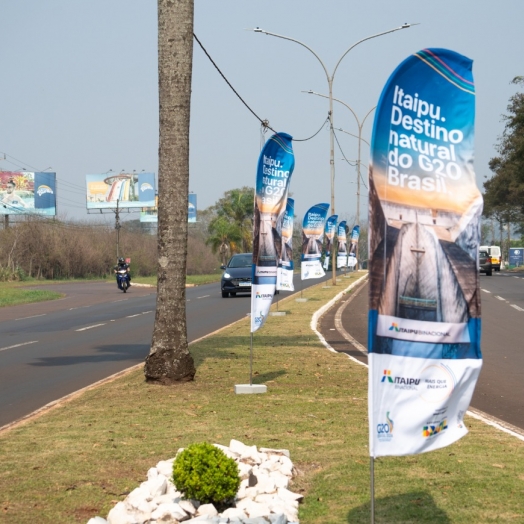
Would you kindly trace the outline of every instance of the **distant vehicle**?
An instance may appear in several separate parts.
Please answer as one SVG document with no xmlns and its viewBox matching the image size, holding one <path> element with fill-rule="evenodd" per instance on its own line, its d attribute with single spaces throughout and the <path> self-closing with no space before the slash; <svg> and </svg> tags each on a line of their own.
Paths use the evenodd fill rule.
<svg viewBox="0 0 524 524">
<path fill-rule="evenodd" d="M 492 267 L 495 271 L 500 271 L 501 263 L 501 250 L 499 246 L 480 246 L 480 251 L 487 251 L 491 259 Z"/>
<path fill-rule="evenodd" d="M 251 253 L 234 254 L 226 266 L 221 266 L 221 269 L 225 270 L 221 280 L 221 289 L 222 297 L 226 299 L 229 295 L 234 296 L 238 293 L 251 293 L 252 277 L 252 264 L 253 256 Z"/>
<path fill-rule="evenodd" d="M 493 267 L 491 258 L 488 251 L 484 249 L 479 249 L 479 272 L 484 273 L 488 276 L 492 276 L 492 271 Z"/>
</svg>

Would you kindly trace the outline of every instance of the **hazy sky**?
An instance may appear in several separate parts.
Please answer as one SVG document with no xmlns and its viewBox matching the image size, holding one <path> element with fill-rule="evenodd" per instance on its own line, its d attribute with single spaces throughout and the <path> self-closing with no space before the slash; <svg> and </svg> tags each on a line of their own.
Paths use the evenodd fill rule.
<svg viewBox="0 0 524 524">
<path fill-rule="evenodd" d="M 477 97 L 475 166 L 479 187 L 490 172 L 487 163 L 496 153 L 494 146 L 503 129 L 501 117 L 516 86 L 509 84 L 515 76 L 524 74 L 522 63 L 524 4 L 523 0 L 462 0 L 430 2 L 419 0 L 264 0 L 195 0 L 195 33 L 230 82 L 259 117 L 267 119 L 275 130 L 287 132 L 297 139 L 308 138 L 320 128 L 328 113 L 328 100 L 300 92 L 309 89 L 327 94 L 327 81 L 319 62 L 308 50 L 292 42 L 248 31 L 256 26 L 302 41 L 318 54 L 331 72 L 344 51 L 358 40 L 409 22 L 422 24 L 364 42 L 351 51 L 340 64 L 334 82 L 334 96 L 347 103 L 361 120 L 376 104 L 386 80 L 399 63 L 414 52 L 427 47 L 448 48 L 472 58 Z M 58 174 L 58 215 L 78 219 L 96 219 L 85 211 L 85 174 L 139 170 L 158 172 L 157 13 L 155 0 L 0 0 L 1 23 L 0 70 L 0 134 L 1 170 L 43 170 L 50 167 Z M 199 210 L 209 207 L 229 189 L 254 185 L 261 138 L 259 122 L 236 97 L 195 42 L 191 124 L 190 190 L 197 193 Z M 291 185 L 297 215 L 301 217 L 312 204 L 330 201 L 329 134 L 326 126 L 313 140 L 294 143 L 296 165 Z M 344 219 L 355 214 L 356 168 L 347 164 L 336 146 L 336 212 Z M 337 106 L 334 113 L 335 126 L 357 134 L 356 120 L 344 106 Z M 357 139 L 337 132 L 345 157 L 354 161 L 357 154 Z M 364 125 L 363 139 L 370 141 L 373 114 Z M 367 191 L 362 186 L 361 215 L 367 215 Z M 368 148 L 364 143 L 362 160 L 367 166 Z"/>
</svg>

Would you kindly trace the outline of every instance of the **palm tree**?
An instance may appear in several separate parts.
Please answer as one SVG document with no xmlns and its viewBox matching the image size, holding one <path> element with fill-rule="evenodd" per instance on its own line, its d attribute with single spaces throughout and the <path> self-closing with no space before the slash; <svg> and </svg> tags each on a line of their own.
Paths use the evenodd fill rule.
<svg viewBox="0 0 524 524">
<path fill-rule="evenodd" d="M 158 51 L 160 124 L 159 145 L 158 256 L 158 284 L 155 322 L 150 353 L 146 359 L 144 371 L 146 380 L 166 384 L 192 380 L 195 374 L 194 361 L 188 349 L 187 335 L 185 286 L 188 227 L 187 223 L 189 179 L 189 134 L 192 67 L 194 0 L 158 0 Z"/>
<path fill-rule="evenodd" d="M 224 216 L 219 216 L 212 220 L 208 228 L 210 235 L 206 241 L 206 244 L 211 246 L 213 253 L 220 252 L 221 256 L 222 265 L 225 265 L 226 261 L 225 259 L 227 255 L 238 251 L 238 246 L 242 239 L 242 233 L 236 224 L 232 223 Z M 227 245 L 227 249 L 223 248 Z"/>
</svg>

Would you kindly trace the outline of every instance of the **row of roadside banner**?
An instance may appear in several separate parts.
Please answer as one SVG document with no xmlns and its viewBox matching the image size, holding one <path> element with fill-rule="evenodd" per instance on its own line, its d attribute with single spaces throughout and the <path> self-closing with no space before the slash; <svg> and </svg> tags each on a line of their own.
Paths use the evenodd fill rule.
<svg viewBox="0 0 524 524">
<path fill-rule="evenodd" d="M 471 60 L 453 51 L 444 49 L 425 49 L 411 55 L 398 66 L 385 85 L 377 106 L 372 136 L 369 172 L 369 263 L 368 377 L 369 451 L 372 465 L 375 457 L 415 454 L 443 448 L 467 434 L 464 420 L 482 364 L 480 292 L 477 267 L 483 199 L 476 184 L 473 166 L 475 94 Z M 260 154 L 256 177 L 251 310 L 251 333 L 264 326 L 276 288 L 293 291 L 292 237 L 294 201 L 287 196 L 295 162 L 291 135 L 277 132 L 268 139 Z M 324 277 L 337 232 L 337 267 L 355 266 L 360 228 L 356 224 L 347 240 L 345 220 L 337 225 L 338 215 L 328 216 L 329 204 L 321 203 L 311 207 L 303 218 L 301 279 Z M 321 261 L 324 235 L 327 243 L 323 267 Z"/>
</svg>

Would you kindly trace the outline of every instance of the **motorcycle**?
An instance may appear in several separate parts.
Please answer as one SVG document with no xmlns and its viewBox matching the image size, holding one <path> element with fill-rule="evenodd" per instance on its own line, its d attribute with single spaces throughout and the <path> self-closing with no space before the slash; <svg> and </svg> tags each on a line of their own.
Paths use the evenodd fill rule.
<svg viewBox="0 0 524 524">
<path fill-rule="evenodd" d="M 129 288 L 129 275 L 127 270 L 125 269 L 119 269 L 116 273 L 117 282 L 118 286 L 119 289 L 126 293 L 128 288 Z"/>
</svg>

